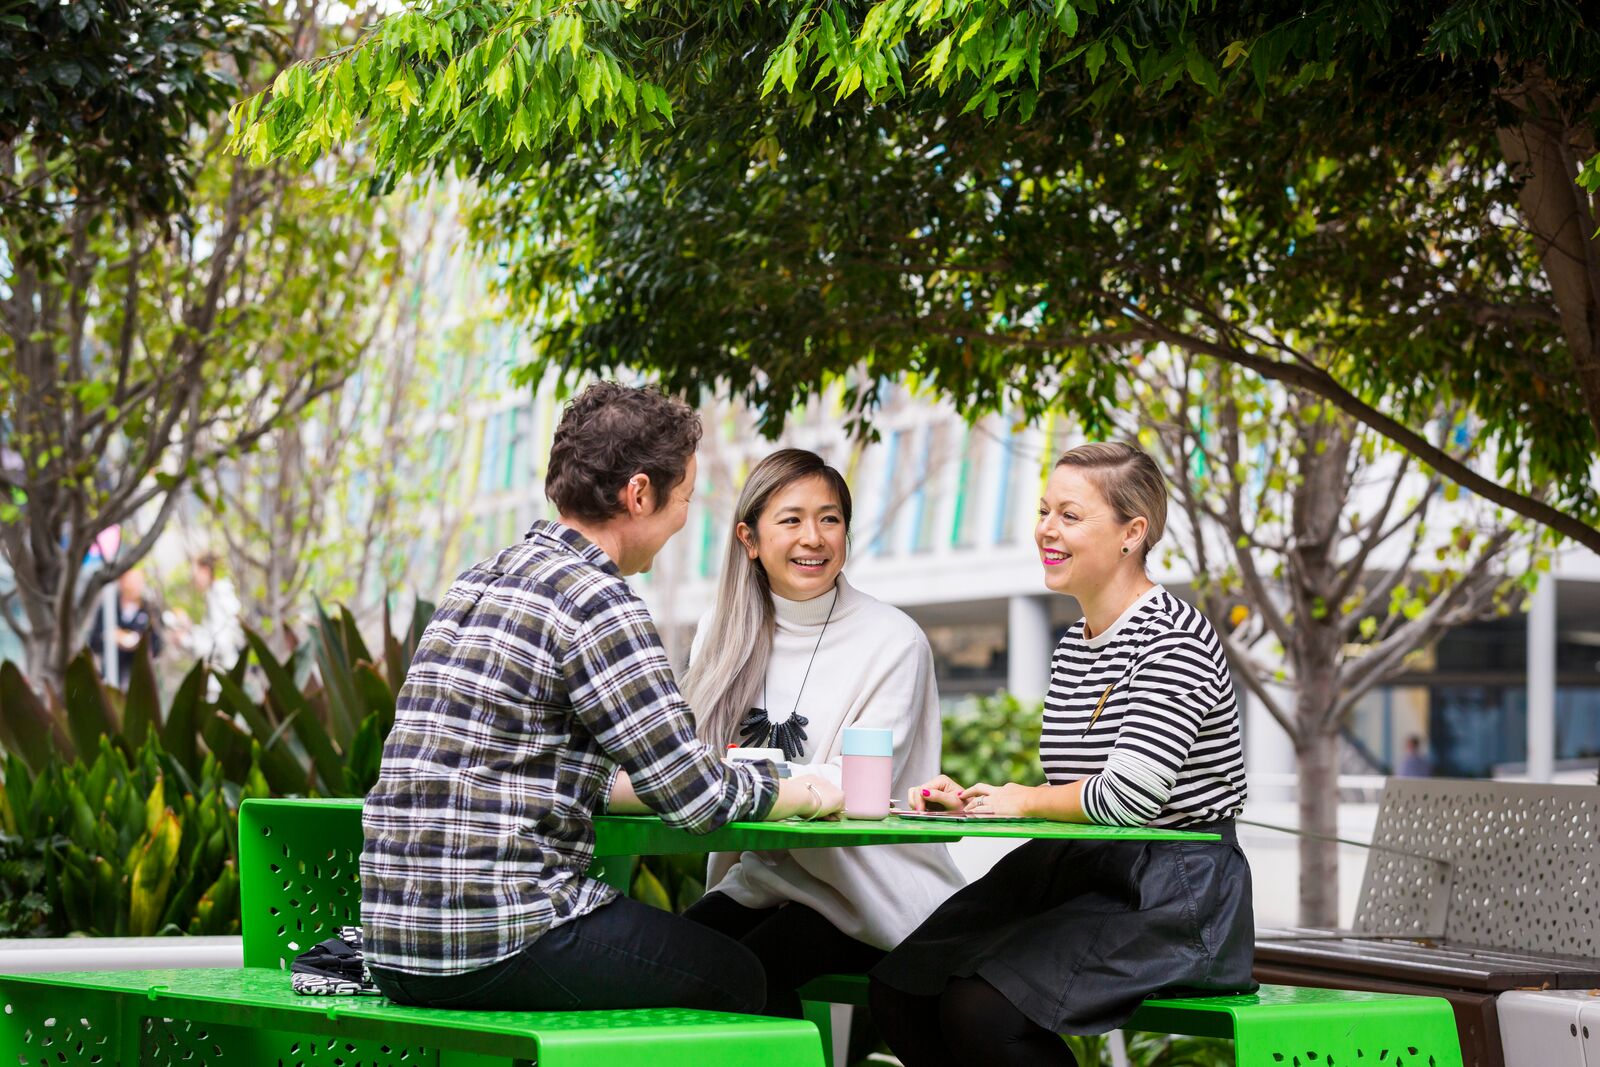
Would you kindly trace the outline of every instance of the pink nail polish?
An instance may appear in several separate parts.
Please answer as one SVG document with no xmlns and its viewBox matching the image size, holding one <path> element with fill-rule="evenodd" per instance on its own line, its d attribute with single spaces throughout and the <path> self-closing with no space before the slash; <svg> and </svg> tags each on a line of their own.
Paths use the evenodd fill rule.
<svg viewBox="0 0 1600 1067">
<path fill-rule="evenodd" d="M 931 796 L 931 792 L 927 789 L 923 789 L 921 794 L 925 797 Z"/>
</svg>

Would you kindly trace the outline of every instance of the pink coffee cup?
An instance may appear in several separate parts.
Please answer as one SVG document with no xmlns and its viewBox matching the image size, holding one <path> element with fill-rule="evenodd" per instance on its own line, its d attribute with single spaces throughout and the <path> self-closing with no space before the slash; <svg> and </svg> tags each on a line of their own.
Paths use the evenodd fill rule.
<svg viewBox="0 0 1600 1067">
<path fill-rule="evenodd" d="M 888 729 L 853 727 L 843 731 L 842 764 L 842 784 L 844 795 L 844 816 L 848 818 L 874 820 L 884 819 L 889 813 L 893 764 L 892 745 L 892 731 Z"/>
</svg>

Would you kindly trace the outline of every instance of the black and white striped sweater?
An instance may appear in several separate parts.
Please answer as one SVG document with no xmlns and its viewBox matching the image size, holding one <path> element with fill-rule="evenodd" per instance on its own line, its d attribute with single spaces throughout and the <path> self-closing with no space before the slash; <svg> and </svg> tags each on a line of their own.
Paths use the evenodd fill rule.
<svg viewBox="0 0 1600 1067">
<path fill-rule="evenodd" d="M 1044 772 L 1053 785 L 1087 779 L 1081 800 L 1094 823 L 1177 828 L 1237 816 L 1247 795 L 1238 711 L 1231 674 L 1215 631 L 1197 610 L 1157 585 L 1138 599 L 1111 627 L 1087 640 L 1082 619 L 1064 635 L 1053 655 L 1051 685 L 1046 698 L 1040 752 Z"/>
</svg>

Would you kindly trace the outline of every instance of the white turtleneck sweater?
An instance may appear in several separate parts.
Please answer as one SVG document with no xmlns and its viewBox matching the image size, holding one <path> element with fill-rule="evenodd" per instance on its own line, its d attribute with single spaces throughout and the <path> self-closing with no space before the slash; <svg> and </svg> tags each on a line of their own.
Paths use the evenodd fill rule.
<svg viewBox="0 0 1600 1067">
<path fill-rule="evenodd" d="M 931 650 L 921 628 L 904 613 L 851 587 L 841 574 L 835 604 L 833 592 L 802 603 L 773 596 L 777 625 L 767 677 L 767 712 L 772 723 L 787 721 L 795 707 L 807 720 L 804 754 L 790 764 L 793 774 L 817 774 L 840 785 L 843 728 L 856 726 L 892 729 L 894 752 L 892 796 L 902 801 L 909 789 L 938 774 L 941 745 L 941 723 Z M 706 884 L 748 908 L 766 908 L 794 900 L 815 910 L 848 936 L 883 949 L 894 947 L 964 882 L 944 846 L 918 844 L 712 854 Z M 709 616 L 701 620 L 690 658 L 699 652 Z"/>
</svg>

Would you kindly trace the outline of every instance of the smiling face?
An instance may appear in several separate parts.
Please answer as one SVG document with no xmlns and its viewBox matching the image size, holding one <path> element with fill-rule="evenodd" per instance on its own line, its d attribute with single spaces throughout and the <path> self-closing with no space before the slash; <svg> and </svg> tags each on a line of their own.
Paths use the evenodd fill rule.
<svg viewBox="0 0 1600 1067">
<path fill-rule="evenodd" d="M 798 480 L 773 493 L 758 516 L 754 528 L 741 521 L 735 531 L 750 559 L 761 562 L 773 593 L 787 600 L 806 601 L 832 590 L 845 562 L 847 532 L 842 506 L 831 485 L 822 476 L 809 476 Z"/>
<path fill-rule="evenodd" d="M 1035 537 L 1043 566 L 1046 586 L 1053 591 L 1081 598 L 1092 596 L 1128 567 L 1143 573 L 1141 547 L 1148 522 L 1141 516 L 1122 523 L 1097 486 L 1078 469 L 1070 466 L 1057 466 L 1048 480 L 1041 500 Z"/>
</svg>

